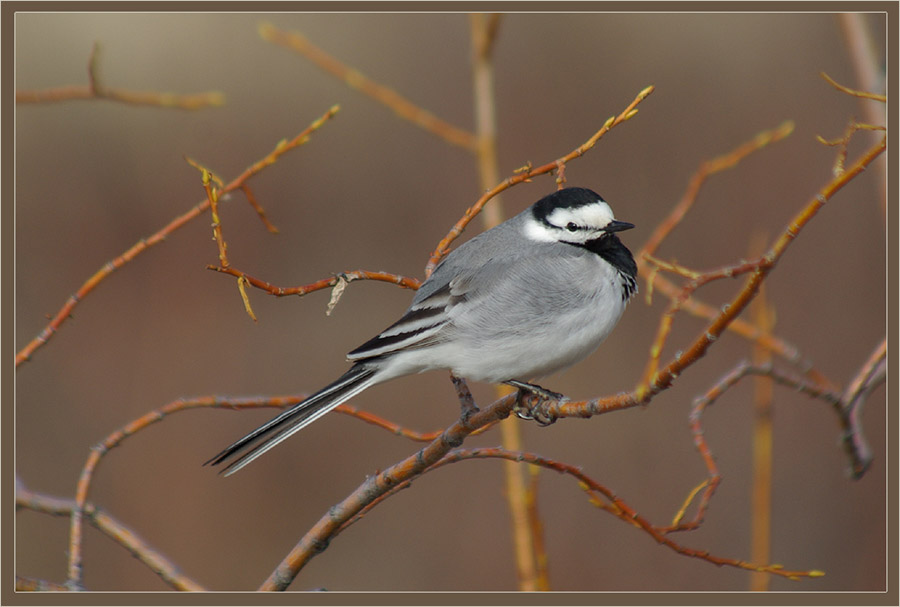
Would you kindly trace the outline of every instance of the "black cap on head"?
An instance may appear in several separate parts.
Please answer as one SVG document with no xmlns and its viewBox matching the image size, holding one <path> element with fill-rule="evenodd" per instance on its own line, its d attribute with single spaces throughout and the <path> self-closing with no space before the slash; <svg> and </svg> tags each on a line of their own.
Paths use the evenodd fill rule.
<svg viewBox="0 0 900 607">
<path fill-rule="evenodd" d="M 532 208 L 533 213 L 536 218 L 543 220 L 554 210 L 560 208 L 576 208 L 595 203 L 599 200 L 605 202 L 601 196 L 590 189 L 577 187 L 572 187 L 559 190 L 544 197 L 534 204 Z"/>
</svg>

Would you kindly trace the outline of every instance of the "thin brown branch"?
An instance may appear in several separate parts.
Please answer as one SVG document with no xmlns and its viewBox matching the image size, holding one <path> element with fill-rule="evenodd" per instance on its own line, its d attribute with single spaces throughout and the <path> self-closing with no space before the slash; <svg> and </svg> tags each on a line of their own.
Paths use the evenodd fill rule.
<svg viewBox="0 0 900 607">
<path fill-rule="evenodd" d="M 640 264 L 645 254 L 654 254 L 662 242 L 683 219 L 695 203 L 702 187 L 708 178 L 718 173 L 737 166 L 743 159 L 773 143 L 785 138 L 793 132 L 794 122 L 789 120 L 775 128 L 761 132 L 752 139 L 744 143 L 727 153 L 703 162 L 691 178 L 687 188 L 679 201 L 670 212 L 666 219 L 659 223 L 636 256 L 639 264 L 639 273 L 643 273 L 644 267 Z"/>
<path fill-rule="evenodd" d="M 81 286 L 65 303 L 43 330 L 16 354 L 15 365 L 28 361 L 35 351 L 44 345 L 56 334 L 60 327 L 72 314 L 75 307 L 105 279 L 116 270 L 120 268 L 151 247 L 162 242 L 175 231 L 203 213 L 209 208 L 209 200 L 205 199 L 149 237 L 142 239 L 116 258 L 108 262 L 86 281 Z M 272 152 L 246 170 L 242 174 L 222 188 L 221 196 L 243 187 L 247 181 L 266 167 L 277 161 L 280 156 L 308 141 L 309 135 L 320 127 L 337 113 L 339 106 L 334 106 L 324 115 L 315 121 L 291 141 L 281 141 Z"/>
<path fill-rule="evenodd" d="M 650 355 L 641 384 L 650 384 L 657 372 L 661 353 L 670 333 L 675 314 L 682 308 L 685 300 L 692 296 L 695 291 L 708 283 L 726 278 L 733 278 L 757 270 L 765 261 L 764 257 L 751 261 L 743 261 L 737 264 L 702 273 L 684 268 L 675 264 L 669 264 L 648 256 L 645 258 L 661 269 L 675 273 L 689 279 L 677 296 L 673 297 L 669 306 L 660 317 L 660 324 L 656 338 L 650 348 Z"/>
<path fill-rule="evenodd" d="M 285 32 L 266 22 L 259 26 L 259 34 L 265 40 L 292 50 L 304 56 L 323 70 L 338 78 L 350 87 L 358 90 L 393 110 L 398 116 L 441 138 L 450 143 L 474 152 L 477 146 L 477 142 L 472 134 L 445 121 L 418 106 L 391 89 L 372 80 L 358 71 L 346 65 L 313 44 L 305 37 L 295 32 Z"/>
<path fill-rule="evenodd" d="M 273 234 L 279 233 L 278 228 L 271 223 L 267 217 L 266 213 L 262 206 L 257 201 L 255 196 L 252 191 L 245 182 L 240 186 L 248 202 L 257 213 L 260 219 L 268 231 Z"/>
<path fill-rule="evenodd" d="M 839 175 L 843 172 L 849 150 L 849 144 L 854 135 L 859 131 L 885 131 L 886 127 L 859 123 L 852 119 L 846 128 L 843 137 L 832 140 L 827 140 L 821 136 L 817 136 L 817 140 L 824 145 L 832 147 L 839 147 L 838 153 L 832 170 L 834 175 Z"/>
<path fill-rule="evenodd" d="M 881 102 L 886 102 L 887 100 L 885 95 L 863 91 L 855 90 L 840 84 L 833 80 L 829 75 L 824 72 L 820 72 L 820 75 L 831 85 L 838 90 L 852 96 L 865 99 L 869 99 Z"/>
<path fill-rule="evenodd" d="M 886 74 L 877 50 L 871 27 L 867 22 L 872 16 L 862 13 L 844 12 L 837 15 L 856 76 L 857 85 L 864 91 L 884 91 Z M 871 124 L 884 124 L 886 119 L 884 102 L 877 99 L 870 99 L 864 96 L 858 97 L 860 106 L 866 121 Z M 882 220 L 886 221 L 887 191 L 886 162 L 883 158 L 876 162 L 874 168 L 878 172 L 880 188 L 879 204 Z M 872 140 L 877 142 L 877 134 L 872 133 Z M 852 89 L 844 91 L 853 94 Z M 838 91 L 843 89 L 837 85 Z"/>
<path fill-rule="evenodd" d="M 885 382 L 886 378 L 886 338 L 878 345 L 849 385 L 842 397 L 839 412 L 842 428 L 842 444 L 851 462 L 850 471 L 853 478 L 861 478 L 871 464 L 873 457 L 862 430 L 861 415 L 862 406 L 870 392 Z"/>
<path fill-rule="evenodd" d="M 25 90 L 17 91 L 15 99 L 17 104 L 31 104 L 86 100 L 106 100 L 139 106 L 151 106 L 189 110 L 197 110 L 209 107 L 220 106 L 224 104 L 224 97 L 222 93 L 216 92 L 182 95 L 171 93 L 160 93 L 148 91 L 132 91 L 121 89 L 106 88 L 102 95 L 98 95 L 90 86 L 83 86 L 73 85 L 41 90 Z"/>
<path fill-rule="evenodd" d="M 757 293 L 759 286 L 775 266 L 797 236 L 827 202 L 833 196 L 878 157 L 882 154 L 886 147 L 886 140 L 882 139 L 879 144 L 871 148 L 851 167 L 845 173 L 836 177 L 819 191 L 792 220 L 759 262 L 758 268 L 754 270 L 742 289 L 730 303 L 723 307 L 723 311 L 693 343 L 685 352 L 680 360 L 673 360 L 646 388 L 652 395 L 670 385 L 682 370 L 699 358 L 703 356 L 712 343 L 721 335 L 724 330 L 744 309 Z M 645 387 L 641 387 L 637 392 L 638 400 L 643 400 Z"/>
<path fill-rule="evenodd" d="M 812 363 L 804 358 L 797 347 L 774 335 L 767 335 L 754 325 L 740 318 L 735 318 L 728 327 L 730 331 L 774 353 L 792 364 L 797 366 L 812 380 L 824 386 L 836 389 L 837 385 L 813 367 Z M 694 316 L 712 322 L 722 311 L 692 296 L 684 300 L 681 304 L 681 310 Z M 672 300 L 678 296 L 680 289 L 673 282 L 659 276 L 653 279 L 653 286 Z"/>
<path fill-rule="evenodd" d="M 99 46 L 95 43 L 92 50 L 88 66 L 89 85 L 72 85 L 40 90 L 24 90 L 16 91 L 16 104 L 51 103 L 78 100 L 108 100 L 132 105 L 151 106 L 189 110 L 195 110 L 224 105 L 225 98 L 223 93 L 216 91 L 194 94 L 181 94 L 146 91 L 135 91 L 108 87 L 101 83 L 98 74 L 98 64 Z"/>
<path fill-rule="evenodd" d="M 360 270 L 347 271 L 304 285 L 292 287 L 280 287 L 248 275 L 243 272 L 232 267 L 225 268 L 209 265 L 208 269 L 242 278 L 250 285 L 277 297 L 289 296 L 293 295 L 302 296 L 312 292 L 333 287 L 341 281 L 349 283 L 359 280 L 372 280 L 386 282 L 410 289 L 417 289 L 421 283 L 418 279 L 385 272 Z"/>
</svg>

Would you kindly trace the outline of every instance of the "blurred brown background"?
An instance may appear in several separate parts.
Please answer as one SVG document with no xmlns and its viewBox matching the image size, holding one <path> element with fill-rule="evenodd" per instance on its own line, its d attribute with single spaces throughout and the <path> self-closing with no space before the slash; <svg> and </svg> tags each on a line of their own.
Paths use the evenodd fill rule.
<svg viewBox="0 0 900 607">
<path fill-rule="evenodd" d="M 221 90 L 226 106 L 192 112 L 89 101 L 16 108 L 16 340 L 21 349 L 94 271 L 204 198 L 198 173 L 182 159 L 190 155 L 228 180 L 339 102 L 343 110 L 308 142 L 251 181 L 251 186 L 281 233 L 270 236 L 238 194 L 220 212 L 233 265 L 282 287 L 303 284 L 346 269 L 384 270 L 419 277 L 434 245 L 480 194 L 473 158 L 415 127 L 290 51 L 266 43 L 256 35 L 260 21 L 303 33 L 328 52 L 451 123 L 473 127 L 468 20 L 465 14 L 34 14 L 16 17 L 16 89 L 83 84 L 92 43 L 101 43 L 100 71 L 107 86 L 183 93 Z M 858 82 L 835 14 L 510 14 L 503 17 L 495 50 L 499 164 L 504 177 L 527 162 L 544 164 L 576 148 L 649 83 L 657 87 L 636 118 L 609 133 L 592 152 L 567 166 L 568 183 L 600 191 L 621 218 L 639 226 L 623 238 L 636 251 L 680 196 L 699 164 L 790 118 L 797 122 L 794 134 L 708 181 L 695 208 L 658 255 L 703 270 L 749 257 L 750 241 L 760 232 L 771 240 L 830 177 L 835 154 L 814 137 L 837 138 L 862 106 L 821 80 L 820 70 L 851 87 Z M 233 279 L 204 269 L 218 257 L 206 214 L 114 274 L 79 305 L 54 339 L 16 372 L 16 470 L 32 490 L 70 497 L 91 445 L 127 422 L 178 397 L 299 393 L 319 388 L 345 370 L 344 354 L 393 321 L 410 301 L 411 293 L 383 283 L 352 283 L 330 318 L 324 315 L 330 292 L 280 299 L 252 290 L 257 325 L 246 316 Z M 273 411 L 194 410 L 173 416 L 126 441 L 100 464 L 90 498 L 212 590 L 255 589 L 311 525 L 366 477 L 417 450 L 419 445 L 334 413 L 227 480 L 200 463 L 272 415 Z M 517 587 L 500 462 L 476 461 L 450 466 L 418 480 L 340 536 L 299 575 L 291 590 L 508 590 Z M 824 403 L 776 387 L 772 560 L 791 568 L 825 570 L 821 580 L 772 580 L 772 590 L 878 590 L 885 587 L 885 391 L 878 388 L 865 408 L 864 423 L 877 459 L 862 481 L 848 479 L 836 418 Z M 843 386 L 885 334 L 885 246 L 878 171 L 870 171 L 844 189 L 804 231 L 766 283 L 777 316 L 776 332 Z M 749 342 L 730 334 L 650 407 L 542 428 L 522 422 L 526 449 L 579 466 L 655 523 L 665 524 L 705 472 L 688 429 L 691 401 L 752 351 Z M 589 504 L 572 479 L 543 472 L 539 492 L 553 590 L 745 590 L 749 573 L 682 557 Z M 750 559 L 752 383 L 746 382 L 718 402 L 706 415 L 706 434 L 724 477 L 703 529 L 674 539 L 721 556 Z M 658 293 L 651 304 L 637 298 L 612 336 L 593 357 L 543 384 L 580 399 L 631 389 L 639 379 L 666 300 Z M 446 374 L 432 373 L 377 386 L 352 403 L 413 428 L 431 431 L 453 423 L 459 408 Z M 17 517 L 17 573 L 64 581 L 68 520 L 22 511 Z M 91 590 L 159 590 L 167 587 L 119 547 L 89 527 L 85 541 L 85 583 Z M 549 176 L 504 194 L 507 217 L 555 188 Z M 678 316 L 666 356 L 695 336 L 704 324 L 690 316 Z M 740 287 L 733 281 L 702 290 L 701 298 L 719 306 Z M 864 18 L 883 54 L 884 15 Z M 468 441 L 467 446 L 500 444 L 495 431 Z M 490 402 L 492 387 L 472 385 L 478 401 Z M 851 150 L 851 158 L 869 144 L 864 133 Z"/>
</svg>

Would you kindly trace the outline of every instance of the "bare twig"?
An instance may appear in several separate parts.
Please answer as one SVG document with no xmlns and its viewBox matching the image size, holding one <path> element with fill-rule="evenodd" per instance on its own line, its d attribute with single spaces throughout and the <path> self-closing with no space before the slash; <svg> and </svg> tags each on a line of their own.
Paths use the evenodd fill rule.
<svg viewBox="0 0 900 607">
<path fill-rule="evenodd" d="M 875 100 L 875 101 L 886 102 L 887 100 L 885 95 L 852 89 L 838 83 L 829 76 L 825 72 L 821 72 L 821 76 L 830 84 L 835 88 L 840 91 L 859 98 Z"/>
<path fill-rule="evenodd" d="M 304 285 L 293 287 L 279 287 L 248 275 L 232 267 L 219 267 L 209 265 L 208 269 L 242 278 L 250 285 L 277 297 L 289 296 L 293 295 L 302 296 L 312 292 L 333 287 L 340 281 L 349 282 L 360 280 L 373 280 L 395 284 L 404 288 L 417 289 L 421 284 L 419 280 L 414 278 L 383 272 L 360 270 L 347 271 Z"/>
<path fill-rule="evenodd" d="M 679 201 L 673 208 L 665 219 L 659 223 L 636 256 L 639 264 L 645 253 L 654 254 L 662 242 L 683 219 L 694 204 L 702 187 L 709 177 L 718 173 L 737 166 L 742 160 L 753 153 L 762 149 L 770 144 L 786 138 L 793 132 L 794 124 L 790 119 L 772 130 L 762 131 L 753 138 L 727 153 L 703 162 L 691 178 L 687 188 Z"/>
<path fill-rule="evenodd" d="M 839 413 L 843 430 L 842 437 L 842 444 L 851 462 L 850 471 L 852 477 L 857 479 L 864 475 L 871 463 L 873 458 L 862 430 L 861 419 L 860 420 L 862 406 L 871 391 L 886 381 L 886 340 L 883 340 L 875 349 L 848 386 L 841 399 Z"/>
<path fill-rule="evenodd" d="M 825 146 L 839 147 L 838 154 L 833 167 L 833 173 L 838 176 L 844 171 L 844 167 L 848 153 L 850 140 L 857 131 L 885 131 L 886 127 L 860 123 L 852 120 L 848 125 L 843 136 L 833 140 L 827 140 L 821 136 L 817 136 L 817 140 Z"/>
</svg>

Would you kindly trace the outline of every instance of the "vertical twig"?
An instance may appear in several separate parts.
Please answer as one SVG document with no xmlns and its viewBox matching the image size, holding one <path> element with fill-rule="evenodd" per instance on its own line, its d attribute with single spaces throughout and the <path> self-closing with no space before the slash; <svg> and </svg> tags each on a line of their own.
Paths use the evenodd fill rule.
<svg viewBox="0 0 900 607">
<path fill-rule="evenodd" d="M 476 13 L 470 15 L 470 27 L 472 42 L 472 66 L 476 129 L 476 153 L 478 161 L 479 183 L 482 192 L 487 190 L 500 181 L 496 150 L 496 113 L 494 89 L 494 75 L 492 59 L 492 52 L 501 15 Z M 502 204 L 499 195 L 487 203 L 482 212 L 482 218 L 487 229 L 503 221 Z"/>
<path fill-rule="evenodd" d="M 773 452 L 773 379 L 760 375 L 755 378 L 752 487 L 751 508 L 751 562 L 769 562 L 771 549 L 771 508 Z M 757 299 L 751 307 L 757 326 L 763 334 L 771 334 L 774 329 L 775 310 L 766 297 L 765 284 L 762 284 Z M 758 344 L 753 344 L 753 365 L 762 366 L 772 365 L 772 353 Z M 770 585 L 771 576 L 758 572 L 751 572 L 750 589 L 754 591 L 767 591 Z M 750 251 L 751 257 L 764 249 L 766 240 L 762 234 L 757 234 Z"/>
</svg>

